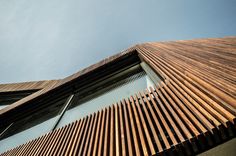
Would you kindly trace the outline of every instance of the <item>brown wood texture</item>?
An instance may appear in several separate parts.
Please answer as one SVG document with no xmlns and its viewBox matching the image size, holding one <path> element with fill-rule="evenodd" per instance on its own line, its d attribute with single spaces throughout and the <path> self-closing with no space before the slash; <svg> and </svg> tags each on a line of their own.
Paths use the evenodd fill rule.
<svg viewBox="0 0 236 156">
<path fill-rule="evenodd" d="M 57 81 L 61 81 L 59 80 L 46 80 L 44 81 L 34 81 L 30 82 L 14 83 L 4 84 L 0 84 L 0 92 L 14 92 L 18 91 L 33 90 L 39 90 L 44 88 L 52 83 L 56 82 Z"/>
<path fill-rule="evenodd" d="M 164 77 L 164 81 L 162 81 L 153 88 L 149 88 L 143 91 L 139 91 L 134 95 L 126 99 L 122 99 L 116 103 L 95 113 L 81 119 L 29 142 L 1 154 L 1 156 L 20 155 L 117 155 L 141 155 L 170 154 L 178 153 L 190 155 L 196 153 L 201 152 L 229 139 L 235 136 L 236 104 L 236 37 L 227 37 L 229 38 L 205 39 L 171 42 L 147 43 L 138 45 L 132 49 L 136 49 L 141 59 L 148 63 L 155 71 Z"/>
</svg>

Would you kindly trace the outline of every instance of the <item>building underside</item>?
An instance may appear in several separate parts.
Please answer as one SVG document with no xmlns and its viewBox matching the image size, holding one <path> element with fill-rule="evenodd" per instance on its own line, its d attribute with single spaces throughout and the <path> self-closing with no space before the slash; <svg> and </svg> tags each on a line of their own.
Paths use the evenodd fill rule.
<svg viewBox="0 0 236 156">
<path fill-rule="evenodd" d="M 140 155 L 197 155 L 212 155 L 217 153 L 216 147 L 230 154 L 236 153 L 236 149 L 226 147 L 235 146 L 236 98 L 236 37 L 226 37 L 224 38 L 198 39 L 194 40 L 161 42 L 153 42 L 136 45 L 118 54 L 105 59 L 66 78 L 55 80 L 0 85 L 0 152 L 0 156 L 31 155 Z"/>
</svg>

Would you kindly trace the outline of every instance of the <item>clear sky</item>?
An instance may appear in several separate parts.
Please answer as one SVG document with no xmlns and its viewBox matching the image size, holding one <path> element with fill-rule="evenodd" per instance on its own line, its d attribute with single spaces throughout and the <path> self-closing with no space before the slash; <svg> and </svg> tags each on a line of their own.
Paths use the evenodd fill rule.
<svg viewBox="0 0 236 156">
<path fill-rule="evenodd" d="M 18 82 L 36 80 L 54 79 L 63 78 L 99 61 L 104 58 L 119 52 L 135 44 L 150 41 L 182 40 L 186 39 L 215 37 L 236 36 L 236 0 L 0 0 L 0 83 Z"/>
</svg>

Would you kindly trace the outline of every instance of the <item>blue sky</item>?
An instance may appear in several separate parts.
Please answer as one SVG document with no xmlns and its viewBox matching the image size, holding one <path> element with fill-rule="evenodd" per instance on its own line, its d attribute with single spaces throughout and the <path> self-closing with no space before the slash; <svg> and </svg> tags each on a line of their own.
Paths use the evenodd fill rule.
<svg viewBox="0 0 236 156">
<path fill-rule="evenodd" d="M 25 81 L 63 78 L 99 61 L 104 58 L 110 56 L 138 43 L 153 41 L 182 40 L 187 39 L 232 36 L 236 36 L 236 0 L 136 0 L 52 0 L 0 0 L 0 83 L 20 82 Z"/>
</svg>

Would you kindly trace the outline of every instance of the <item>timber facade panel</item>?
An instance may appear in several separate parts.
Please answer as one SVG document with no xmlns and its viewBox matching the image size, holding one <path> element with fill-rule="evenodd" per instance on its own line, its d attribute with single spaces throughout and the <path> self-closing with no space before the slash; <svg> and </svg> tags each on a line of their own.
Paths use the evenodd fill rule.
<svg viewBox="0 0 236 156">
<path fill-rule="evenodd" d="M 110 64 L 118 64 L 121 59 L 126 59 L 133 55 L 138 56 L 138 59 L 147 63 L 152 69 L 156 73 L 163 79 L 154 86 L 141 91 L 137 89 L 137 93 L 129 97 L 116 102 L 107 107 L 60 128 L 54 130 L 40 137 L 5 152 L 0 156 L 21 155 L 112 155 L 149 155 L 164 154 L 171 155 L 175 154 L 184 155 L 194 155 L 202 152 L 214 147 L 235 137 L 236 105 L 236 37 L 225 37 L 227 38 L 201 39 L 184 41 L 149 43 L 140 44 L 130 48 L 127 50 L 104 60 L 75 74 L 64 79 L 58 80 L 41 90 L 21 100 L 14 103 L 7 108 L 0 110 L 0 120 L 2 123 L 8 119 L 13 120 L 14 113 L 24 106 L 31 107 L 33 102 L 42 99 L 46 99 L 52 94 L 74 92 L 69 89 L 76 86 L 80 79 L 88 77 L 89 74 L 100 73 L 107 69 Z"/>
</svg>

